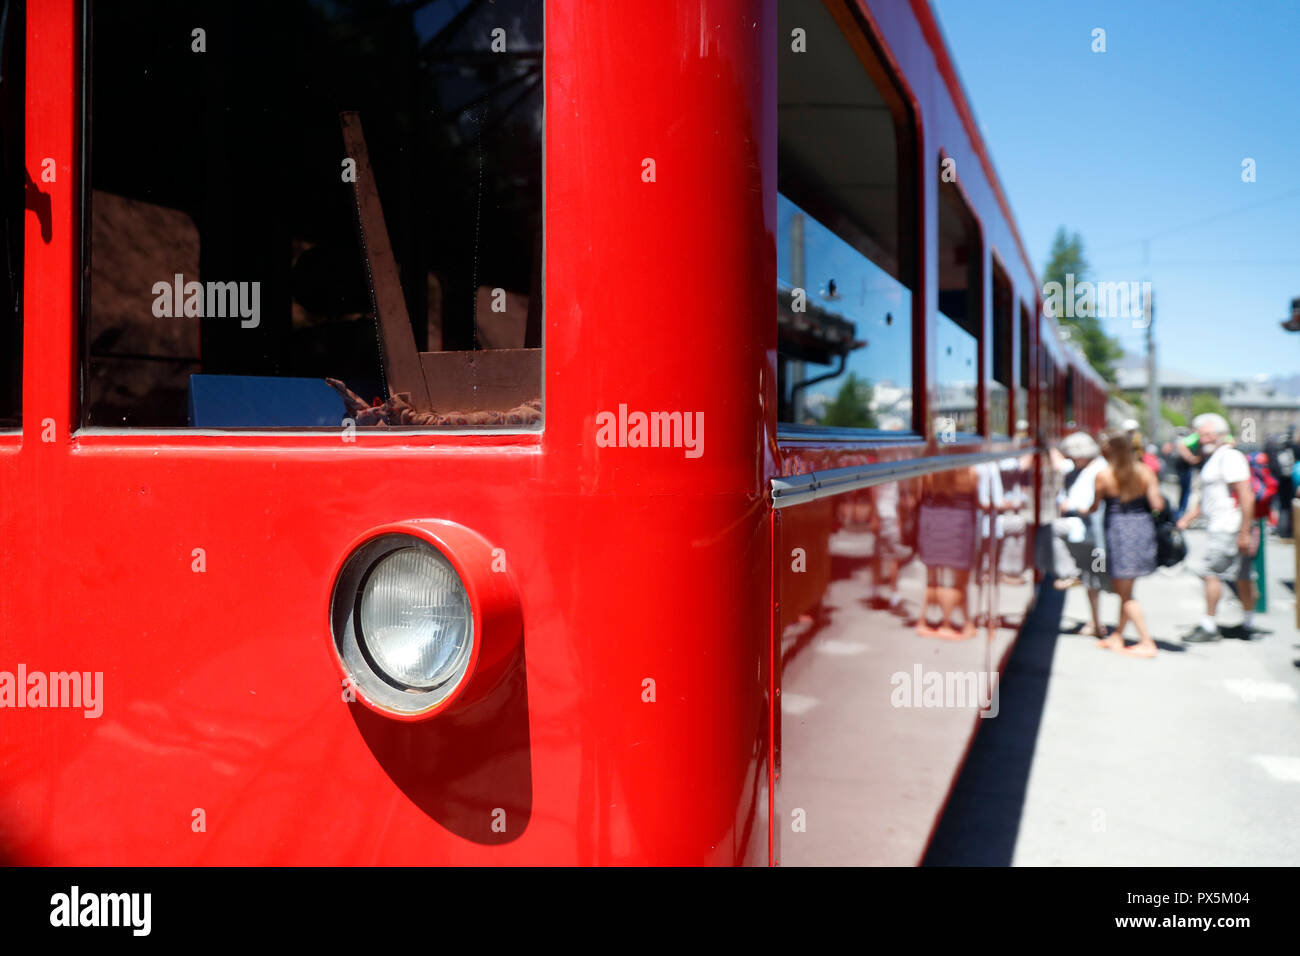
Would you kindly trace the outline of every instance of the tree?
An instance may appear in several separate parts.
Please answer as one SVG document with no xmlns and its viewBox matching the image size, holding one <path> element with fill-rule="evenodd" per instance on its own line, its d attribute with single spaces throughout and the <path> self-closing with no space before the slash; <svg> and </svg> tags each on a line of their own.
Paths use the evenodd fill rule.
<svg viewBox="0 0 1300 956">
<path fill-rule="evenodd" d="M 835 398 L 826 407 L 821 423 L 827 426 L 872 428 L 876 427 L 876 418 L 870 406 L 873 390 L 869 380 L 860 380 L 851 371 L 840 388 Z"/>
<path fill-rule="evenodd" d="M 1160 402 L 1161 416 L 1164 420 L 1177 427 L 1185 427 L 1187 423 L 1186 416 L 1173 407 L 1167 402 Z M 1124 392 L 1119 394 L 1123 401 L 1133 406 L 1140 415 L 1144 416 L 1146 411 L 1146 396 L 1140 392 Z"/>
<path fill-rule="evenodd" d="M 1094 369 L 1112 386 L 1116 379 L 1114 363 L 1125 354 L 1117 339 L 1105 333 L 1100 320 L 1094 316 L 1060 317 L 1056 321 L 1067 331 L 1069 339 L 1078 346 Z M 1076 232 L 1069 236 L 1062 225 L 1056 232 L 1043 275 L 1043 283 L 1058 282 L 1064 289 L 1067 275 L 1073 275 L 1073 284 L 1077 285 L 1088 277 L 1089 267 L 1084 253 L 1082 237 Z"/>
<path fill-rule="evenodd" d="M 1230 418 L 1227 409 L 1212 392 L 1197 392 L 1192 395 L 1190 401 L 1192 419 L 1202 414 L 1211 413 L 1219 414 L 1226 422 Z"/>
</svg>

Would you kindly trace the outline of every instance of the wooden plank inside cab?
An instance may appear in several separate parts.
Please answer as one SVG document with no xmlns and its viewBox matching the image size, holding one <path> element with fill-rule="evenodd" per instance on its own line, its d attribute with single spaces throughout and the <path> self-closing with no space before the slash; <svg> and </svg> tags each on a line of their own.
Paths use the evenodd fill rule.
<svg viewBox="0 0 1300 956">
<path fill-rule="evenodd" d="M 419 355 L 428 389 L 432 410 L 444 414 L 451 411 L 508 411 L 531 399 L 540 399 L 542 378 L 542 349 L 499 349 L 476 351 L 423 352 Z"/>
<path fill-rule="evenodd" d="M 340 115 L 346 153 L 356 164 L 354 189 L 361 240 L 368 267 L 373 304 L 379 323 L 383 365 L 390 394 L 409 393 L 411 404 L 420 409 L 430 409 L 430 400 L 406 305 L 362 128 L 359 113 L 347 110 Z"/>
</svg>

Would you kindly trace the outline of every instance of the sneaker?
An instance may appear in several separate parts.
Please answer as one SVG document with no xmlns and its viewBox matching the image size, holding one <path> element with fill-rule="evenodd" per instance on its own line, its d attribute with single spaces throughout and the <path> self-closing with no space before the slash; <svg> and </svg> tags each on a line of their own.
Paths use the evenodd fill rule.
<svg viewBox="0 0 1300 956">
<path fill-rule="evenodd" d="M 1206 643 L 1219 641 L 1222 635 L 1217 631 L 1211 632 L 1198 625 L 1191 633 L 1183 637 L 1182 641 L 1186 643 Z"/>
</svg>

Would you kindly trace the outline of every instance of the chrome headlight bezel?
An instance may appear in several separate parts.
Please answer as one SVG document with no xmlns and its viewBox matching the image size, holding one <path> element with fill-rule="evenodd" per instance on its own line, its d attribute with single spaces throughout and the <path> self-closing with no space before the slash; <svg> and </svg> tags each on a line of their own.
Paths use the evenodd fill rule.
<svg viewBox="0 0 1300 956">
<path fill-rule="evenodd" d="M 344 563 L 337 576 L 331 600 L 331 625 L 335 651 L 348 677 L 354 682 L 356 691 L 372 705 L 396 717 L 417 718 L 439 707 L 462 686 L 473 672 L 478 650 L 478 640 L 475 602 L 464 576 L 450 557 L 424 538 L 398 532 L 388 532 L 369 539 L 354 550 Z M 455 659 L 456 666 L 442 680 L 430 687 L 414 687 L 384 670 L 367 644 L 361 621 L 361 607 L 366 585 L 376 567 L 393 553 L 407 549 L 424 551 L 445 566 L 459 584 L 468 610 L 466 643 Z"/>
</svg>

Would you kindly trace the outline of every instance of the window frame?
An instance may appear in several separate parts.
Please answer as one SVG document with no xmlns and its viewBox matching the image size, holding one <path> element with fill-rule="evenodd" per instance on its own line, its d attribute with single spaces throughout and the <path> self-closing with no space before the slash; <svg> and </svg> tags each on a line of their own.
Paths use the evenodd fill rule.
<svg viewBox="0 0 1300 956">
<path fill-rule="evenodd" d="M 959 177 L 945 183 L 942 178 L 944 161 L 952 157 L 945 148 L 939 148 L 938 153 L 934 225 L 936 264 L 939 259 L 939 245 L 941 238 L 939 219 L 943 203 L 942 190 L 950 187 L 974 226 L 974 240 L 978 247 L 968 267 L 969 277 L 975 284 L 974 290 L 968 287 L 968 301 L 973 304 L 978 313 L 975 320 L 977 382 L 976 387 L 976 432 L 956 432 L 958 440 L 986 440 L 989 436 L 986 364 L 988 325 L 991 320 L 991 310 L 986 308 L 986 286 L 991 290 L 992 282 L 985 280 L 989 251 L 983 221 Z M 939 276 L 936 268 L 936 282 L 933 308 L 936 328 L 941 310 L 939 306 Z M 927 392 L 931 383 L 927 383 Z"/>
<path fill-rule="evenodd" d="M 780 421 L 777 408 L 776 435 L 782 441 L 869 442 L 883 444 L 917 443 L 929 432 L 921 416 L 926 415 L 925 334 L 924 288 L 926 271 L 925 180 L 922 170 L 924 151 L 924 128 L 919 102 L 899 67 L 878 36 L 868 14 L 847 0 L 825 0 L 826 7 L 857 59 L 865 75 L 889 106 L 895 129 L 896 168 L 898 172 L 899 283 L 910 292 L 912 410 L 910 428 L 895 430 L 814 425 Z M 837 203 L 818 191 L 809 203 L 809 195 L 785 196 L 845 242 L 854 245 L 852 235 L 858 228 L 838 212 Z M 775 302 L 771 320 L 775 326 L 777 319 Z"/>
<path fill-rule="evenodd" d="M 16 327 L 11 381 L 5 383 L 4 388 L 13 390 L 14 424 L 0 424 L 0 437 L 21 438 L 24 425 L 25 339 L 25 285 L 27 214 L 26 182 L 20 187 L 15 174 L 14 184 L 4 183 L 0 188 L 9 191 L 0 201 L 7 203 L 12 199 L 17 205 L 12 224 L 0 216 L 0 226 L 5 232 L 0 238 L 0 249 L 6 249 L 13 258 L 15 285 L 13 289 L 13 302 L 0 304 L 7 311 L 12 308 Z M 27 167 L 26 107 L 27 103 L 27 0 L 7 0 L 0 9 L 5 21 L 5 30 L 0 42 L 9 45 L 14 54 L 5 71 L 10 88 L 4 96 L 18 106 L 12 130 L 6 130 L 0 139 L 6 151 L 12 150 L 26 178 L 32 173 Z M 0 48 L 0 59 L 5 52 Z"/>
<path fill-rule="evenodd" d="M 1012 406 L 1019 406 L 1023 394 L 1024 414 L 1015 411 L 1017 420 L 1022 418 L 1027 424 L 1031 438 L 1033 434 L 1033 380 L 1031 314 L 1028 302 L 1023 299 L 1017 299 L 1015 303 L 1016 344 L 1015 371 L 1015 395 Z"/>
<path fill-rule="evenodd" d="M 78 97 L 75 107 L 78 143 L 76 178 L 77 240 L 77 268 L 74 359 L 76 364 L 70 410 L 70 437 L 91 447 L 119 448 L 125 445 L 166 443 L 184 447 L 207 444 L 203 439 L 248 439 L 247 447 L 266 447 L 265 439 L 285 439 L 286 446 L 313 446 L 337 443 L 344 426 L 165 427 L 161 426 L 120 427 L 85 424 L 86 393 L 89 364 L 89 318 L 92 232 L 90 215 L 93 96 L 93 12 L 96 0 L 77 0 L 78 39 L 76 59 Z M 541 361 L 539 390 L 543 416 L 536 426 L 433 428 L 418 426 L 354 426 L 352 447 L 388 448 L 414 443 L 419 447 L 451 445 L 541 446 L 547 426 L 547 319 L 546 270 L 548 243 L 548 207 L 547 146 L 550 57 L 546 56 L 548 0 L 541 0 L 541 108 L 539 146 L 541 156 L 539 252 L 540 291 Z"/>
</svg>

